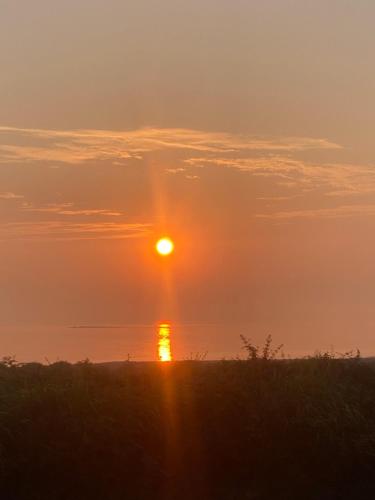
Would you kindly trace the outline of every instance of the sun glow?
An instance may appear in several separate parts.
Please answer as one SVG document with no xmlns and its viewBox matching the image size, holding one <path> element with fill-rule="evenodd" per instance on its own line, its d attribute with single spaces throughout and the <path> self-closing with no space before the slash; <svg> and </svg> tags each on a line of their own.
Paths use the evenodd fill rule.
<svg viewBox="0 0 375 500">
<path fill-rule="evenodd" d="M 174 248 L 174 244 L 172 240 L 171 239 L 167 237 L 162 237 L 164 238 L 159 239 L 157 243 L 156 244 L 156 250 L 160 255 L 165 256 L 169 255 L 173 252 Z"/>
<path fill-rule="evenodd" d="M 158 325 L 158 357 L 161 362 L 167 362 L 172 360 L 171 346 L 170 341 L 170 323 L 162 323 Z"/>
</svg>

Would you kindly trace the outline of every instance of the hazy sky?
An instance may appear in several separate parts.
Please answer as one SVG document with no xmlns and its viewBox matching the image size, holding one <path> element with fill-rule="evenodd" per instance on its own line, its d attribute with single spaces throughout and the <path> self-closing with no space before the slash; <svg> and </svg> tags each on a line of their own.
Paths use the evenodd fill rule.
<svg viewBox="0 0 375 500">
<path fill-rule="evenodd" d="M 17 354 L 20 359 L 122 359 L 129 352 L 139 359 L 155 358 L 155 323 L 168 317 L 175 326 L 173 342 L 176 357 L 185 357 L 192 351 L 209 351 L 209 357 L 230 356 L 240 351 L 240 332 L 260 342 L 268 332 L 292 354 L 303 354 L 333 345 L 339 351 L 359 347 L 366 354 L 374 354 L 375 248 L 375 96 L 374 33 L 375 5 L 374 1 L 210 0 L 116 0 L 0 1 L 0 355 Z M 175 239 L 176 253 L 166 263 L 154 255 L 153 242 L 165 232 Z M 72 325 L 98 327 L 129 325 L 122 328 L 67 328 Z"/>
</svg>

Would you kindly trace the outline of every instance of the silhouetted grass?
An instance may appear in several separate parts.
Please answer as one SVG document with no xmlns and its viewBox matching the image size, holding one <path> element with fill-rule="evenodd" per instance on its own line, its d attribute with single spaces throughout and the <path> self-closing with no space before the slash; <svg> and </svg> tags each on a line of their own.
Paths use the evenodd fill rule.
<svg viewBox="0 0 375 500">
<path fill-rule="evenodd" d="M 9 359 L 0 368 L 0 498 L 5 500 L 22 499 L 177 499 L 320 499 L 375 498 L 375 372 L 371 364 L 354 357 L 335 359 L 327 352 L 305 360 L 276 360 L 269 342 L 267 350 L 258 349 L 256 356 L 247 339 L 244 346 L 252 359 L 215 362 L 191 360 L 167 364 L 127 362 L 116 367 L 93 365 L 87 362 L 72 365 L 62 362 L 46 366 L 35 364 L 18 366 Z"/>
</svg>

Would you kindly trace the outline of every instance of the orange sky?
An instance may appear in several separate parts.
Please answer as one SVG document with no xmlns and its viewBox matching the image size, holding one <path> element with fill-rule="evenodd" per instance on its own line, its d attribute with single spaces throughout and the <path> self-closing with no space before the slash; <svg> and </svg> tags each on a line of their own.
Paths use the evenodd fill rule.
<svg viewBox="0 0 375 500">
<path fill-rule="evenodd" d="M 375 171 L 373 167 L 375 115 L 373 48 L 375 5 L 371 2 L 327 2 L 194 0 L 187 2 L 68 0 L 58 5 L 40 0 L 27 3 L 4 1 L 0 7 L 0 325 L 1 355 L 15 354 L 21 359 L 124 359 L 128 352 L 137 359 L 156 359 L 156 323 L 169 319 L 174 327 L 173 345 L 177 359 L 208 350 L 208 357 L 232 356 L 240 352 L 239 334 L 245 334 L 260 342 L 269 333 L 293 355 L 333 347 L 340 351 L 358 347 L 366 354 L 375 354 L 373 302 L 375 294 Z M 154 254 L 155 239 L 167 233 L 176 241 L 176 251 L 166 262 Z"/>
</svg>

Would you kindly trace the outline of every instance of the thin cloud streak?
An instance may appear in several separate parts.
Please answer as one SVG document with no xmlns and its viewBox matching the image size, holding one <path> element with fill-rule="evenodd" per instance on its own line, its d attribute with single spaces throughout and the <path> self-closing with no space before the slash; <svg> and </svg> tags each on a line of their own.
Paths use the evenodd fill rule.
<svg viewBox="0 0 375 500">
<path fill-rule="evenodd" d="M 78 209 L 73 207 L 75 207 L 74 203 L 63 203 L 59 204 L 50 204 L 46 206 L 42 207 L 38 207 L 29 204 L 25 204 L 21 207 L 22 211 L 28 212 L 43 213 L 51 213 L 59 215 L 74 216 L 101 216 L 118 217 L 124 215 L 122 212 L 116 211 L 109 209 Z"/>
<path fill-rule="evenodd" d="M 106 239 L 115 239 L 138 238 L 148 236 L 152 228 L 152 224 L 148 223 L 95 222 L 89 223 L 73 223 L 62 221 L 38 221 L 34 222 L 11 222 L 0 224 L 0 240 L 14 239 L 21 240 L 83 240 Z"/>
<path fill-rule="evenodd" d="M 375 204 L 360 204 L 356 205 L 344 205 L 336 207 L 300 210 L 281 211 L 270 214 L 257 214 L 256 217 L 258 218 L 274 220 L 281 219 L 296 219 L 300 218 L 317 219 L 327 218 L 332 219 L 348 217 L 368 216 L 375 217 Z"/>
</svg>

